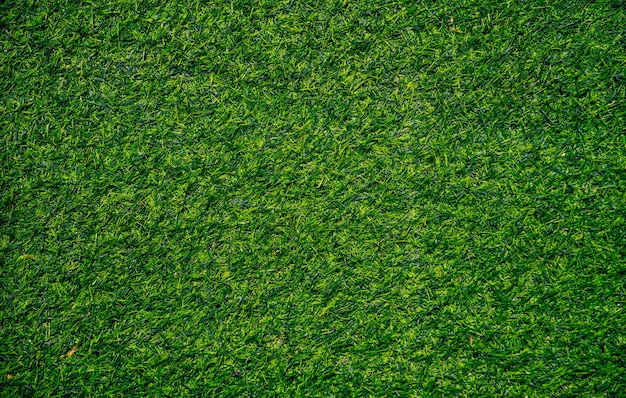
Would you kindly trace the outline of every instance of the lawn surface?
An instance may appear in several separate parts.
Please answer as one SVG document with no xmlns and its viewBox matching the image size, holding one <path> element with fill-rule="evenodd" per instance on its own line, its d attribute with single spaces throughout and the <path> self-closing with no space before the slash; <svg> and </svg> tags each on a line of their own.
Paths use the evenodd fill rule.
<svg viewBox="0 0 626 398">
<path fill-rule="evenodd" d="M 0 396 L 348 396 L 624 396 L 626 381 L 626 7 L 625 1 L 408 1 L 295 1 L 257 0 L 169 2 L 118 0 L 89 2 L 8 0 L 0 4 Z"/>
</svg>

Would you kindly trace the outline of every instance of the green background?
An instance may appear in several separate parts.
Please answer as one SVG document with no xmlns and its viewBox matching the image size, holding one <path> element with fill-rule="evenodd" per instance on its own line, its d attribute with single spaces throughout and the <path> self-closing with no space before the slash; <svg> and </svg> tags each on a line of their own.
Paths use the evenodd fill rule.
<svg viewBox="0 0 626 398">
<path fill-rule="evenodd" d="M 623 396 L 626 386 L 626 4 L 622 1 L 186 1 L 82 1 L 2 1 L 0 13 L 0 390 L 2 396 L 454 396 Z"/>
</svg>

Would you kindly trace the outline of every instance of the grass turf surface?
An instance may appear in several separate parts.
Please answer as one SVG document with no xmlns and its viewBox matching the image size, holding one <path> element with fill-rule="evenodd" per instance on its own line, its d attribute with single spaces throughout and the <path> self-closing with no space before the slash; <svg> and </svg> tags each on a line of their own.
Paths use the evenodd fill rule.
<svg viewBox="0 0 626 398">
<path fill-rule="evenodd" d="M 478 396 L 620 396 L 626 389 L 626 231 L 626 14 L 624 2 L 542 1 L 250 1 L 159 3 L 150 1 L 68 2 L 7 1 L 0 5 L 0 292 L 0 395 L 145 395 Z"/>
</svg>

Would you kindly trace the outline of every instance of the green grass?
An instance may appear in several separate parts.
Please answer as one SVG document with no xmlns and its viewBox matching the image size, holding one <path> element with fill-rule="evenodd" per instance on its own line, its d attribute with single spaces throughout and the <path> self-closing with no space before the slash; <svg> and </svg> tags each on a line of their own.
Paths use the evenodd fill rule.
<svg viewBox="0 0 626 398">
<path fill-rule="evenodd" d="M 622 1 L 566 1 L 252 0 L 169 2 L 118 0 L 89 2 L 8 0 L 0 4 L 0 396 L 442 396 L 625 396 L 626 378 L 626 4 Z"/>
</svg>

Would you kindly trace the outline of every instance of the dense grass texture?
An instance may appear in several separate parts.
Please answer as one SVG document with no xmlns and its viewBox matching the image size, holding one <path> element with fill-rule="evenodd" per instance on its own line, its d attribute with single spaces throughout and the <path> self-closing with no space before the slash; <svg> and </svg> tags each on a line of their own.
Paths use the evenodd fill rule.
<svg viewBox="0 0 626 398">
<path fill-rule="evenodd" d="M 458 396 L 617 397 L 626 395 L 626 9 L 625 1 L 523 0 L 359 0 L 105 1 L 9 0 L 0 4 L 0 396 L 386 396 L 447 397 Z"/>
</svg>

